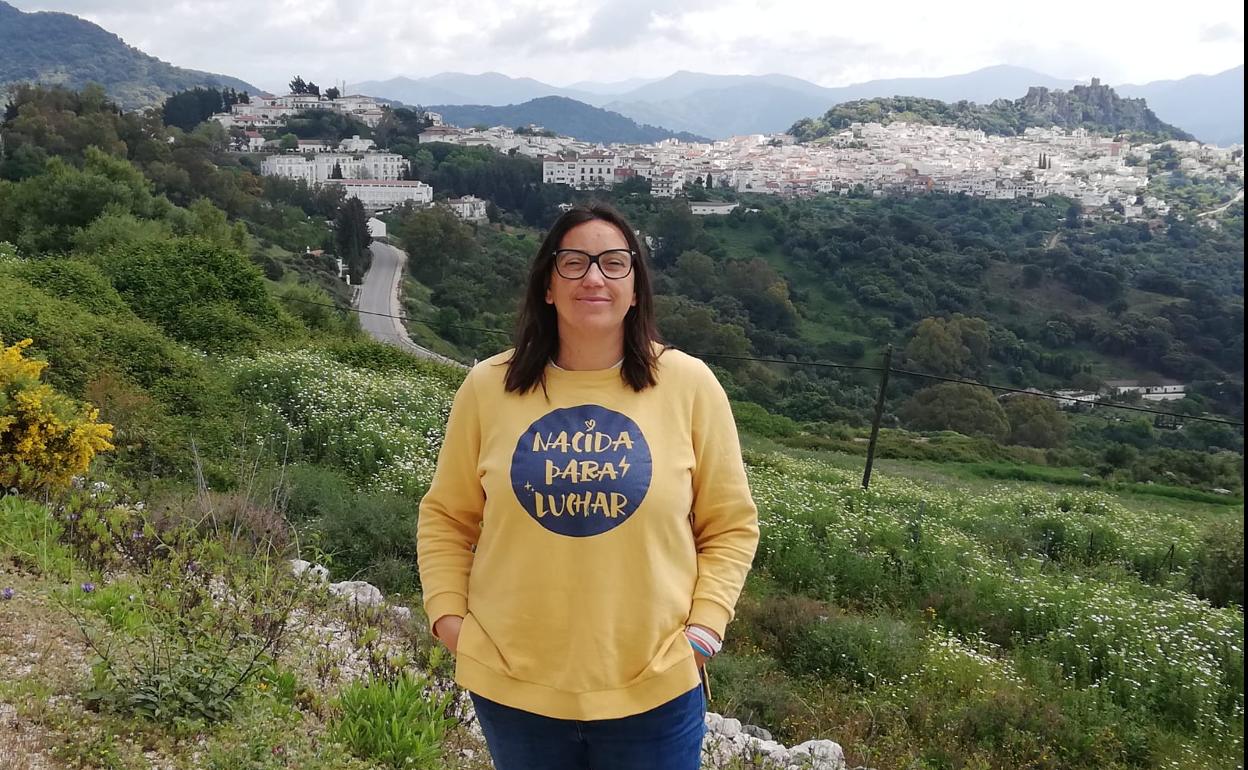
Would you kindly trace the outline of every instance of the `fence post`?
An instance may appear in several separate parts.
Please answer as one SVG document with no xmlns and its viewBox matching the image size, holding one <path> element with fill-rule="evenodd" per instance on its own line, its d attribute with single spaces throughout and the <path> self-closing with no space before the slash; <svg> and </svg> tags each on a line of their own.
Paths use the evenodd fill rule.
<svg viewBox="0 0 1248 770">
<path fill-rule="evenodd" d="M 863 489 L 868 489 L 871 475 L 880 424 L 884 407 L 886 390 L 889 377 L 892 352 L 892 344 L 886 347 L 884 355 L 884 361 L 880 386 L 876 402 L 863 477 L 862 482 Z"/>
</svg>

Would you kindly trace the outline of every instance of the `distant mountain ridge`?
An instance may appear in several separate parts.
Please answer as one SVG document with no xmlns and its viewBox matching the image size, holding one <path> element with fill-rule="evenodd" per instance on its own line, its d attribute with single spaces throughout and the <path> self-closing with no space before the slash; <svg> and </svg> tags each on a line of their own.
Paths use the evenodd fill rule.
<svg viewBox="0 0 1248 770">
<path fill-rule="evenodd" d="M 885 124 L 898 121 L 976 129 L 997 135 L 1018 135 L 1032 127 L 1046 128 L 1052 126 L 1068 129 L 1082 128 L 1095 133 L 1114 135 L 1123 134 L 1143 136 L 1158 140 L 1172 139 L 1191 140 L 1191 135 L 1160 120 L 1148 107 L 1143 99 L 1122 98 L 1111 88 L 1094 80 L 1090 86 L 1076 85 L 1067 91 L 1050 89 L 1040 86 L 1031 87 L 1025 96 L 1017 100 L 998 99 L 984 106 L 964 100 L 950 104 L 939 100 L 915 97 L 888 97 L 853 101 L 833 106 L 820 117 L 800 120 L 789 129 L 789 133 L 804 141 L 816 140 L 845 129 L 853 122 L 875 122 Z"/>
<path fill-rule="evenodd" d="M 1181 126 L 1202 141 L 1225 146 L 1244 142 L 1244 65 L 1212 75 L 1195 75 L 1177 80 L 1164 80 L 1141 85 L 1125 85 L 1114 87 L 1121 96 L 1144 98 L 1152 110 L 1163 120 Z"/>
<path fill-rule="evenodd" d="M 689 142 L 706 141 L 706 138 L 687 133 L 678 133 L 648 125 L 641 125 L 617 113 L 588 105 L 576 100 L 560 96 L 546 96 L 514 105 L 498 106 L 476 105 L 432 105 L 425 108 L 441 114 L 446 123 L 462 127 L 479 125 L 516 127 L 536 124 L 556 133 L 589 142 L 602 143 L 652 143 L 671 138 Z"/>
<path fill-rule="evenodd" d="M 118 36 L 90 22 L 69 14 L 50 12 L 26 13 L 0 0 L 0 93 L 5 85 L 25 82 L 64 86 L 76 90 L 92 82 L 102 85 L 111 99 L 125 109 L 133 109 L 160 103 L 169 94 L 199 86 L 228 87 L 254 94 L 264 93 L 262 89 L 236 78 L 177 67 L 149 55 L 127 44 Z"/>
<path fill-rule="evenodd" d="M 644 124 L 716 138 L 745 134 L 783 132 L 799 119 L 822 114 L 837 103 L 880 97 L 917 96 L 951 103 L 964 100 L 986 105 L 997 99 L 1018 99 L 1035 86 L 1067 91 L 1080 81 L 1056 78 L 1022 67 L 999 65 L 948 77 L 882 79 L 831 89 L 798 78 L 779 74 L 755 76 L 719 75 L 683 71 L 621 91 L 622 85 L 584 82 L 564 89 L 527 78 L 509 78 L 496 72 L 479 75 L 449 73 L 420 79 L 403 78 L 354 84 L 348 90 L 400 100 L 410 104 L 456 104 L 497 105 L 514 104 L 549 95 L 562 96 L 610 110 Z M 1226 144 L 1243 139 L 1243 70 L 1242 65 L 1222 73 L 1120 88 L 1120 96 L 1146 99 L 1159 118 L 1203 140 Z"/>
</svg>

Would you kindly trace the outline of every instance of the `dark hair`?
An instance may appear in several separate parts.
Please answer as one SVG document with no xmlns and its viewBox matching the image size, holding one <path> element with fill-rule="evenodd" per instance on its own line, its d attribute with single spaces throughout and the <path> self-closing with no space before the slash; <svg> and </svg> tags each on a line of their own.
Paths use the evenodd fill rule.
<svg viewBox="0 0 1248 770">
<path fill-rule="evenodd" d="M 506 392 L 526 393 L 540 385 L 545 389 L 545 368 L 560 352 L 556 308 L 545 301 L 554 263 L 554 255 L 568 231 L 579 225 L 593 221 L 603 221 L 613 225 L 622 233 L 634 255 L 634 290 L 636 302 L 628 311 L 624 320 L 624 357 L 620 375 L 637 392 L 656 384 L 657 357 L 653 344 L 660 341 L 654 314 L 653 292 L 646 253 L 632 227 L 618 211 L 602 202 L 571 208 L 557 219 L 541 244 L 531 267 L 515 333 L 513 355 L 507 363 L 508 368 L 504 383 Z"/>
</svg>

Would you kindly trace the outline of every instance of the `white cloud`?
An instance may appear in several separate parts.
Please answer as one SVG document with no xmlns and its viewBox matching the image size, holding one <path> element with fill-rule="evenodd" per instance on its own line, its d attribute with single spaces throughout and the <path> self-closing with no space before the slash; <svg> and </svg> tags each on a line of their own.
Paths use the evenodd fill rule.
<svg viewBox="0 0 1248 770">
<path fill-rule="evenodd" d="M 1137 3 L 1131 7 L 1078 0 L 1053 0 L 1033 8 L 998 1 L 834 3 L 823 0 L 486 0 L 433 7 L 385 0 L 283 0 L 262 4 L 241 0 L 109 0 L 15 0 L 22 10 L 60 10 L 88 18 L 147 52 L 178 65 L 233 75 L 267 88 L 280 88 L 296 72 L 319 83 L 429 75 L 444 71 L 496 71 L 555 83 L 663 76 L 680 69 L 725 74 L 784 73 L 832 86 L 877 78 L 948 75 L 1005 62 L 1068 78 L 1102 77 L 1106 82 L 1136 82 L 1220 71 L 1242 63 L 1243 6 L 1219 0 L 1187 0 L 1180 14 L 1168 3 Z"/>
</svg>

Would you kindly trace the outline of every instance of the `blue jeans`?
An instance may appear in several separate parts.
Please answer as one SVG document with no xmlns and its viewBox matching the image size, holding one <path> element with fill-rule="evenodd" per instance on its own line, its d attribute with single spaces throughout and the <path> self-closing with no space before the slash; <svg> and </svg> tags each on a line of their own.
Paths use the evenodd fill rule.
<svg viewBox="0 0 1248 770">
<path fill-rule="evenodd" d="M 621 718 L 587 721 L 555 719 L 496 703 L 470 692 L 496 770 L 700 770 L 701 748 L 705 730 L 705 701 L 701 686 L 649 711 Z"/>
</svg>

